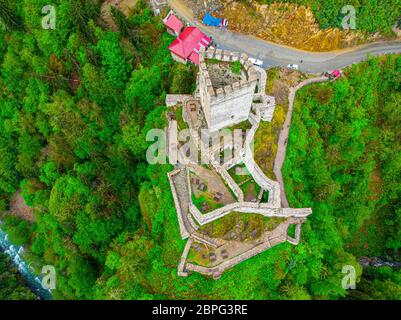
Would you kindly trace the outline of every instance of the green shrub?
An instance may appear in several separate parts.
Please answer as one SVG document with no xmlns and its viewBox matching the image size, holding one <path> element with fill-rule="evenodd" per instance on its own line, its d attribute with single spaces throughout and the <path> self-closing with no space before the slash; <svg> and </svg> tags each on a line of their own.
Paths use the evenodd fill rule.
<svg viewBox="0 0 401 320">
<path fill-rule="evenodd" d="M 241 73 L 241 69 L 242 67 L 240 62 L 238 61 L 236 61 L 231 64 L 231 71 L 235 74 L 239 74 Z"/>
</svg>

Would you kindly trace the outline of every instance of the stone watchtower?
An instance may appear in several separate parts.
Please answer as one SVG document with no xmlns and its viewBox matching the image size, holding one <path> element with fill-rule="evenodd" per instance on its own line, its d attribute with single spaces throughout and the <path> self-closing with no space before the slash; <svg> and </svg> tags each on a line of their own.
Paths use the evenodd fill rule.
<svg viewBox="0 0 401 320">
<path fill-rule="evenodd" d="M 199 66 L 198 85 L 201 105 L 203 109 L 208 127 L 211 132 L 237 124 L 248 119 L 251 110 L 253 98 L 258 80 L 257 71 L 246 55 L 222 50 L 209 47 L 208 51 L 201 50 L 199 56 Z M 233 71 L 234 66 L 237 71 Z"/>
</svg>

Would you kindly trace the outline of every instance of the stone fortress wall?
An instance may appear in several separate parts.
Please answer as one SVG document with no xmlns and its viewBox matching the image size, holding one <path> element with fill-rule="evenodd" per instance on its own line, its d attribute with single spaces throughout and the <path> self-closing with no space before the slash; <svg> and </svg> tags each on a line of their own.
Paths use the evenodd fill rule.
<svg viewBox="0 0 401 320">
<path fill-rule="evenodd" d="M 199 74 L 198 82 L 199 86 L 200 99 L 207 123 L 210 131 L 216 131 L 220 129 L 234 125 L 243 121 L 247 120 L 252 106 L 253 97 L 258 79 L 258 75 L 256 70 L 252 63 L 248 60 L 248 55 L 225 51 L 209 47 L 205 53 L 204 48 L 200 51 Z M 205 59 L 214 59 L 225 62 L 232 62 L 239 61 L 245 71 L 247 79 L 243 79 L 230 85 L 220 88 L 215 89 L 210 78 Z"/>
<path fill-rule="evenodd" d="M 225 270 L 229 269 L 238 264 L 277 245 L 286 241 L 294 245 L 299 244 L 301 233 L 301 226 L 304 221 L 302 218 L 291 218 L 281 224 L 273 231 L 267 234 L 263 241 L 251 249 L 237 256 L 227 260 L 217 266 L 211 267 L 206 267 L 185 262 L 179 266 L 178 274 L 185 277 L 192 271 L 200 273 L 204 275 L 213 277 L 214 279 L 218 279 Z M 292 223 L 296 226 L 295 237 L 293 238 L 287 235 L 287 230 Z M 186 260 L 191 244 L 186 248 L 185 257 L 183 256 Z"/>
<path fill-rule="evenodd" d="M 259 102 L 252 102 L 252 110 L 255 112 L 259 112 L 262 120 L 270 122 L 272 120 L 275 108 L 275 98 L 272 96 L 267 96 L 265 93 L 266 83 L 267 79 L 267 75 L 265 70 L 256 66 L 254 67 L 257 72 L 259 76 L 258 88 L 258 92 L 254 95 L 254 99 L 261 101 Z"/>
<path fill-rule="evenodd" d="M 166 105 L 172 106 L 178 103 L 183 103 L 183 120 L 187 122 L 196 150 L 208 150 L 205 155 L 211 168 L 218 174 L 236 196 L 237 201 L 207 213 L 202 214 L 192 201 L 189 175 L 193 164 L 182 152 L 178 152 L 179 164 L 175 165 L 176 169 L 168 174 L 176 208 L 181 235 L 182 239 L 189 238 L 178 267 L 178 275 L 187 277 L 188 271 L 194 271 L 217 278 L 226 270 L 243 261 L 280 243 L 287 241 L 295 245 L 299 242 L 301 231 L 301 226 L 312 212 L 310 208 L 282 208 L 280 184 L 268 178 L 254 161 L 251 147 L 260 121 L 272 121 L 275 105 L 274 97 L 265 96 L 266 73 L 263 69 L 253 66 L 246 55 L 210 48 L 206 51 L 201 49 L 199 70 L 196 93 L 192 96 L 184 95 L 166 95 Z M 232 212 L 244 214 L 251 213 L 273 218 L 287 218 L 276 229 L 267 233 L 266 238 L 253 248 L 237 256 L 232 257 L 219 265 L 212 268 L 192 264 L 186 261 L 188 253 L 193 242 L 202 243 L 211 248 L 219 250 L 221 244 L 219 239 L 212 239 L 197 231 L 199 227 L 212 222 Z M 247 120 L 253 125 L 246 135 L 244 145 L 238 145 L 233 142 L 227 147 L 239 150 L 238 154 L 226 163 L 221 164 L 215 158 L 215 154 L 220 150 L 220 145 L 213 145 L 209 148 L 198 134 L 197 127 L 194 127 L 185 107 L 191 99 L 200 100 L 201 107 L 210 133 Z M 223 61 L 240 61 L 247 74 L 247 79 L 235 82 L 228 86 L 217 88 L 213 87 L 204 58 L 209 59 L 215 59 Z M 226 170 L 239 163 L 244 164 L 257 184 L 261 187 L 261 191 L 269 191 L 269 198 L 267 203 L 244 201 L 243 191 Z M 287 234 L 288 227 L 293 224 L 296 226 L 294 239 Z M 170 122 L 167 136 L 171 135 Z M 255 93 L 256 85 L 258 89 Z"/>
</svg>

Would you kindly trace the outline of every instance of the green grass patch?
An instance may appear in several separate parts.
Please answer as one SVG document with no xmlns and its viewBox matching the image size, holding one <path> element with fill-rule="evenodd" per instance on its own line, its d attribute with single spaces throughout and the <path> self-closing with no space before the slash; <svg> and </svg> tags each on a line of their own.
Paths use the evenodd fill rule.
<svg viewBox="0 0 401 320">
<path fill-rule="evenodd" d="M 260 191 L 261 189 L 261 188 L 253 179 L 251 180 L 250 180 L 241 185 L 240 187 L 244 194 L 244 198 L 246 199 L 250 199 L 253 198 L 257 199 Z"/>
<path fill-rule="evenodd" d="M 215 202 L 211 195 L 209 193 L 205 192 L 197 192 L 197 195 L 193 194 L 191 196 L 193 204 L 196 206 L 201 213 L 207 213 L 222 207 L 224 206 L 224 204 Z M 202 206 L 205 202 L 207 205 L 207 209 L 204 210 Z"/>
<path fill-rule="evenodd" d="M 232 212 L 223 217 L 206 225 L 200 227 L 199 231 L 204 233 L 213 238 L 221 238 L 230 240 L 228 234 L 235 229 L 235 233 L 238 234 L 242 241 L 248 241 L 256 239 L 260 237 L 264 231 L 269 231 L 273 230 L 281 223 L 286 220 L 283 218 L 268 218 L 258 214 Z"/>
<path fill-rule="evenodd" d="M 186 122 L 184 121 L 182 113 L 183 113 L 183 107 L 181 106 L 177 107 L 175 107 L 174 112 L 175 117 L 177 122 L 177 127 L 179 131 L 186 129 L 188 129 L 188 126 Z"/>
<path fill-rule="evenodd" d="M 228 170 L 228 172 L 233 179 L 237 184 L 239 184 L 251 178 L 251 176 L 248 171 L 244 165 L 236 165 Z"/>
<path fill-rule="evenodd" d="M 279 69 L 280 68 L 277 67 L 267 70 L 267 75 L 266 86 L 265 90 L 267 94 L 273 94 L 274 92 L 274 84 L 275 80 L 277 80 L 279 76 Z"/>
<path fill-rule="evenodd" d="M 260 167 L 266 175 L 268 177 L 274 180 L 276 179 L 273 169 L 275 159 L 277 151 L 277 145 L 279 134 L 283 126 L 285 119 L 286 115 L 284 106 L 277 104 L 275 110 L 272 122 L 261 122 L 257 131 L 256 132 L 254 142 L 254 157 L 256 162 Z"/>
<path fill-rule="evenodd" d="M 231 64 L 231 71 L 235 74 L 241 74 L 241 70 L 242 66 L 240 62 L 241 61 L 236 61 Z"/>
<path fill-rule="evenodd" d="M 288 228 L 287 232 L 288 236 L 293 237 L 291 238 L 295 238 L 295 234 L 296 226 L 295 224 L 291 224 Z"/>
<path fill-rule="evenodd" d="M 264 191 L 263 195 L 262 196 L 261 202 L 266 203 L 269 201 L 269 193 L 268 191 Z"/>
<path fill-rule="evenodd" d="M 247 120 L 244 121 L 239 123 L 231 127 L 232 130 L 239 130 L 239 129 L 246 132 L 246 131 L 251 129 L 252 128 L 252 124 Z"/>
</svg>

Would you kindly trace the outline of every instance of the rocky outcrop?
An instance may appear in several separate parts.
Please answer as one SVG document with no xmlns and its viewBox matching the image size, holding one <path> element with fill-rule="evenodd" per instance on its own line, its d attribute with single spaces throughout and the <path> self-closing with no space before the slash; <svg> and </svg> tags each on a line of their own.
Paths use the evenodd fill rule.
<svg viewBox="0 0 401 320">
<path fill-rule="evenodd" d="M 386 266 L 394 268 L 401 268 L 401 262 L 389 261 L 385 261 L 384 259 L 377 257 L 371 257 L 363 256 L 358 259 L 359 264 L 364 267 L 386 267 Z"/>
</svg>

